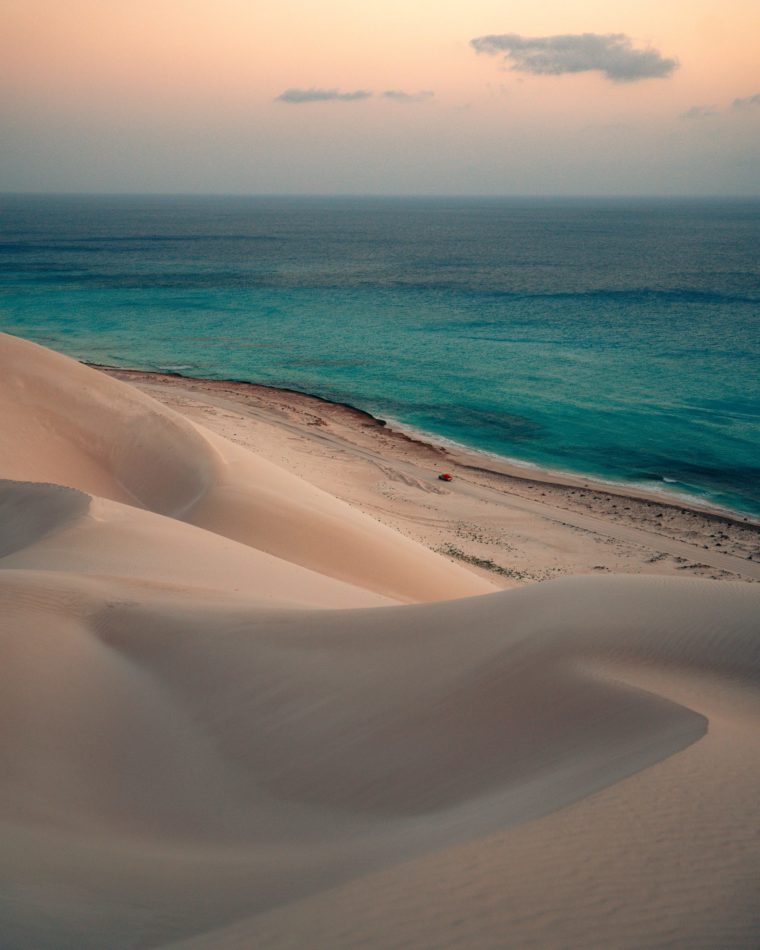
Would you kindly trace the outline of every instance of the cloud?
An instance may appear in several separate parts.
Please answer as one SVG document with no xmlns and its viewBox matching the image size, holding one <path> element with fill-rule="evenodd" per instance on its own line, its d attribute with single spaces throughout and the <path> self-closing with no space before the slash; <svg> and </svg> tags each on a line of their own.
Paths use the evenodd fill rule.
<svg viewBox="0 0 760 950">
<path fill-rule="evenodd" d="M 688 120 L 696 120 L 713 117 L 718 114 L 717 110 L 711 106 L 706 106 L 696 105 L 680 114 L 680 118 Z"/>
<path fill-rule="evenodd" d="M 409 93 L 398 90 L 387 90 L 382 93 L 383 97 L 402 103 L 416 103 L 425 101 L 434 97 L 434 92 L 429 90 L 424 90 L 414 93 Z"/>
<path fill-rule="evenodd" d="M 733 107 L 737 109 L 746 109 L 760 107 L 760 93 L 744 98 L 737 98 L 733 100 Z"/>
<path fill-rule="evenodd" d="M 341 92 L 336 89 L 324 89 L 312 88 L 308 89 L 290 88 L 281 93 L 275 100 L 293 104 L 333 101 L 355 101 L 369 99 L 372 95 L 372 91 L 358 90 L 348 92 Z"/>
<path fill-rule="evenodd" d="M 654 48 L 635 49 L 629 37 L 623 34 L 603 34 L 585 33 L 539 37 L 525 37 L 515 34 L 491 35 L 472 39 L 471 44 L 478 53 L 503 56 L 512 62 L 512 70 L 542 75 L 558 75 L 600 70 L 611 81 L 622 83 L 669 76 L 678 66 L 677 59 L 665 58 Z"/>
</svg>

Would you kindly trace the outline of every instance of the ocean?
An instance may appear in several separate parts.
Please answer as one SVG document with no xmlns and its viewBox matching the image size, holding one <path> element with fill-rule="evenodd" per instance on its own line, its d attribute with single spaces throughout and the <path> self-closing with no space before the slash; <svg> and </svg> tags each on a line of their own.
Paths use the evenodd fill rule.
<svg viewBox="0 0 760 950">
<path fill-rule="evenodd" d="M 350 404 L 423 433 L 529 464 L 663 490 L 760 516 L 760 200 L 733 200 L 219 197 L 3 196 L 0 200 L 0 327 L 80 359 L 207 378 L 244 380 L 293 388 Z"/>
</svg>

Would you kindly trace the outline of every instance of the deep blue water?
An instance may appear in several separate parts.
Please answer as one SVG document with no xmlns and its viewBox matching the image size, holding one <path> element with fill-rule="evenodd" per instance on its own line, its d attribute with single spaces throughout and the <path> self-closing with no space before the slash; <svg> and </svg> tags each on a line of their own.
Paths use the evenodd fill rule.
<svg viewBox="0 0 760 950">
<path fill-rule="evenodd" d="M 7 197 L 0 198 L 0 327 L 82 359 L 214 378 L 234 378 L 287 386 L 354 404 L 373 413 L 480 449 L 546 466 L 689 492 L 712 502 L 760 514 L 760 201 L 535 200 L 182 197 Z"/>
</svg>

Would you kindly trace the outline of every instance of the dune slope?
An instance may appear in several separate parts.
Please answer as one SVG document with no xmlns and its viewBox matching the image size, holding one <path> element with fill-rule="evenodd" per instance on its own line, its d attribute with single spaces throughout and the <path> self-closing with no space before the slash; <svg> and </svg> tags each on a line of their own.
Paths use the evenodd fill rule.
<svg viewBox="0 0 760 950">
<path fill-rule="evenodd" d="M 132 387 L 27 341 L 0 333 L 0 403 L 4 407 L 0 433 L 0 478 L 52 482 L 180 519 L 285 560 L 404 602 L 484 594 L 494 589 L 491 584 L 265 460 L 196 425 Z"/>
<path fill-rule="evenodd" d="M 760 664 L 756 623 L 760 598 L 752 587 L 623 578 L 560 581 L 522 590 L 444 604 L 311 612 L 229 602 L 218 594 L 151 591 L 127 582 L 13 568 L 0 573 L 3 618 L 2 734 L 6 771 L 0 795 L 4 823 L 2 876 L 19 898 L 3 915 L 19 946 L 57 947 L 63 933 L 80 946 L 151 946 L 310 895 L 364 873 L 551 813 L 671 755 L 703 737 L 709 723 L 698 701 L 689 707 L 667 689 L 651 691 L 649 668 L 666 669 L 697 698 L 716 690 L 743 721 L 759 711 L 731 697 L 757 682 Z M 136 917 L 145 936 L 134 943 Z M 66 881 L 63 921 L 59 887 Z"/>
<path fill-rule="evenodd" d="M 649 577 L 577 577 L 476 597 L 489 584 L 113 380 L 22 341 L 0 336 L 0 476 L 0 793 L 0 944 L 13 950 L 193 948 L 418 948 L 755 946 L 759 923 L 755 890 L 760 871 L 756 802 L 760 776 L 760 590 L 757 585 Z"/>
<path fill-rule="evenodd" d="M 58 485 L 0 480 L 0 568 L 23 568 L 125 578 L 153 587 L 164 585 L 190 590 L 224 591 L 230 595 L 244 595 L 248 602 L 284 606 L 335 607 L 367 607 L 393 604 L 393 600 L 280 559 L 256 549 L 186 523 Z"/>
</svg>

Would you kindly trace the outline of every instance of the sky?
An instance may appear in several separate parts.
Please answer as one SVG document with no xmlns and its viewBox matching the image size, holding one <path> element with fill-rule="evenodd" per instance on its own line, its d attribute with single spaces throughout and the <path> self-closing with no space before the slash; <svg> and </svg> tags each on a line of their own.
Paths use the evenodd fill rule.
<svg viewBox="0 0 760 950">
<path fill-rule="evenodd" d="M 0 192 L 328 194 L 588 195 L 760 195 L 760 1 L 751 0 L 455 0 L 30 0 L 0 0 Z"/>
</svg>

